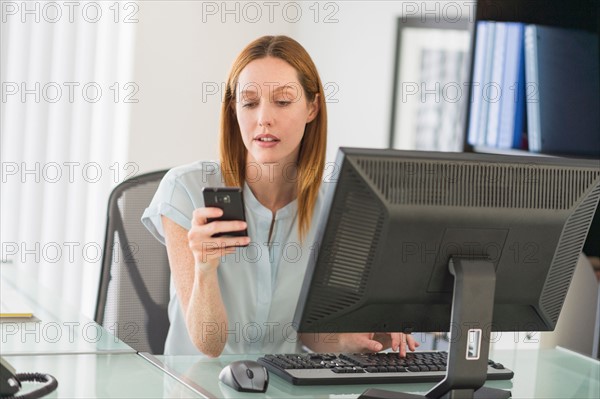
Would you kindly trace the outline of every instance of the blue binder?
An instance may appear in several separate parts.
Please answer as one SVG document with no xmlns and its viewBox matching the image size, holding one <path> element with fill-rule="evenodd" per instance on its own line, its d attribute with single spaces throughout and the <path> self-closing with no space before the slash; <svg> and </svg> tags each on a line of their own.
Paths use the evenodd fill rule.
<svg viewBox="0 0 600 399">
<path fill-rule="evenodd" d="M 506 44 L 504 67 L 504 74 L 502 84 L 502 93 L 500 110 L 499 125 L 496 147 L 503 149 L 520 148 L 524 125 L 525 97 L 525 74 L 524 51 L 524 31 L 525 25 L 521 23 L 507 23 Z"/>
</svg>

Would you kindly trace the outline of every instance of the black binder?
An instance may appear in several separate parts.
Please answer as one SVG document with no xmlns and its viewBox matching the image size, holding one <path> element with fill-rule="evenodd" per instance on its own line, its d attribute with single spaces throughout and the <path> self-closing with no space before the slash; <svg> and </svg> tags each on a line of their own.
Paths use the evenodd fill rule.
<svg viewBox="0 0 600 399">
<path fill-rule="evenodd" d="M 581 30 L 560 28 L 538 25 L 527 25 L 525 32 L 525 45 L 526 77 L 528 90 L 526 94 L 529 149 L 534 152 L 563 155 L 589 156 L 600 159 L 600 78 L 598 37 L 596 33 Z"/>
</svg>

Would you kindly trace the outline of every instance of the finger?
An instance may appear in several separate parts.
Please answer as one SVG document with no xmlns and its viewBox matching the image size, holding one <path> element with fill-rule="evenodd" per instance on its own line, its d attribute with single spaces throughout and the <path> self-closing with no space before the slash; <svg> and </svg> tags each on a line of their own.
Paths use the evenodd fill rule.
<svg viewBox="0 0 600 399">
<path fill-rule="evenodd" d="M 249 245 L 251 241 L 250 237 L 246 236 L 242 237 L 232 237 L 228 239 L 227 244 L 227 248 L 231 248 L 234 252 L 235 251 L 237 247 L 244 247 Z"/>
<path fill-rule="evenodd" d="M 408 347 L 411 351 L 415 351 L 417 347 L 421 346 L 420 345 L 420 343 L 416 341 L 416 340 L 411 334 L 407 335 L 407 341 Z"/>
<path fill-rule="evenodd" d="M 230 247 L 236 247 L 248 245 L 250 243 L 250 239 L 248 236 L 240 237 L 230 237 L 222 236 L 224 237 L 213 238 L 207 241 L 201 243 L 201 249 L 206 252 L 211 252 L 218 251 Z"/>
<path fill-rule="evenodd" d="M 355 341 L 357 345 L 365 350 L 377 352 L 383 349 L 383 345 L 377 341 L 372 339 L 374 335 L 366 335 L 356 334 Z"/>
<path fill-rule="evenodd" d="M 222 233 L 227 233 L 241 231 L 245 230 L 247 227 L 247 223 L 244 221 L 214 221 L 210 223 L 210 229 L 211 235 Z"/>
<path fill-rule="evenodd" d="M 376 340 L 382 344 L 384 349 L 387 348 L 391 348 L 392 346 L 392 333 L 374 333 L 371 338 L 372 340 Z"/>
<path fill-rule="evenodd" d="M 188 233 L 188 239 L 191 243 L 195 243 L 199 245 L 207 245 L 212 247 L 217 246 L 216 247 L 236 245 L 241 246 L 248 245 L 249 239 L 247 237 L 230 236 L 229 238 L 227 234 L 236 231 L 241 231 L 247 228 L 246 222 L 242 221 L 215 221 L 207 224 L 201 224 L 198 222 L 192 226 Z M 230 238 L 238 239 L 239 243 L 235 244 L 230 243 Z M 213 244 L 214 242 L 218 242 L 218 245 Z M 216 238 L 215 235 L 222 235 Z"/>
<path fill-rule="evenodd" d="M 401 334 L 399 333 L 390 333 L 392 343 L 391 347 L 393 351 L 398 351 L 401 343 Z"/>
<path fill-rule="evenodd" d="M 223 210 L 219 208 L 213 207 L 201 207 L 203 208 L 198 208 L 194 210 L 191 221 L 192 225 L 202 225 L 207 223 L 207 218 L 217 218 L 223 216 Z"/>
<path fill-rule="evenodd" d="M 406 334 L 401 333 L 400 336 L 400 340 L 399 353 L 400 357 L 406 357 L 406 353 L 407 339 Z"/>
<path fill-rule="evenodd" d="M 402 334 L 402 341 L 400 345 L 399 352 L 399 356 L 401 357 L 405 357 L 407 353 L 407 346 L 410 351 L 415 351 L 418 346 L 421 346 L 411 334 Z"/>
</svg>

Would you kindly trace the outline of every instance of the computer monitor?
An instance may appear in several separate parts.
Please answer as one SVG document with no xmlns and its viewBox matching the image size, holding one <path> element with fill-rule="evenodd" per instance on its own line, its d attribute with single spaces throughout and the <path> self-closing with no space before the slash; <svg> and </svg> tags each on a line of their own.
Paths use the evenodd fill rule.
<svg viewBox="0 0 600 399">
<path fill-rule="evenodd" d="M 305 278 L 294 320 L 299 332 L 424 332 L 451 331 L 447 377 L 426 396 L 439 397 L 458 388 L 477 390 L 485 381 L 491 331 L 550 331 L 555 327 L 592 218 L 600 197 L 600 161 L 549 157 L 341 148 L 336 159 L 336 189 L 330 190 Z"/>
</svg>

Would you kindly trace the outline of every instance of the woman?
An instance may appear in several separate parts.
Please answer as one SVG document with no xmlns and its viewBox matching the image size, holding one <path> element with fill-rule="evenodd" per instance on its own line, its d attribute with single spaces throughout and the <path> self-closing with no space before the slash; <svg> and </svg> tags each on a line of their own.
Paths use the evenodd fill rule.
<svg viewBox="0 0 600 399">
<path fill-rule="evenodd" d="M 326 185 L 322 181 L 325 158 L 327 113 L 322 84 L 315 66 L 305 49 L 293 39 L 283 36 L 264 36 L 249 44 L 240 54 L 234 63 L 227 82 L 221 114 L 220 164 L 201 162 L 172 169 L 165 177 L 142 219 L 149 229 L 167 248 L 172 275 L 171 298 L 169 309 L 171 324 L 165 347 L 166 354 L 203 354 L 213 357 L 228 353 L 287 353 L 300 351 L 302 343 L 314 351 L 343 352 L 377 351 L 390 346 L 402 355 L 418 346 L 412 337 L 401 334 L 358 334 L 296 335 L 291 324 L 314 237 L 314 226 L 322 207 L 322 195 Z M 202 187 L 233 186 L 243 187 L 247 221 L 207 221 L 222 215 L 221 209 L 204 207 Z M 248 228 L 248 237 L 212 237 L 217 233 L 239 231 Z"/>
</svg>

